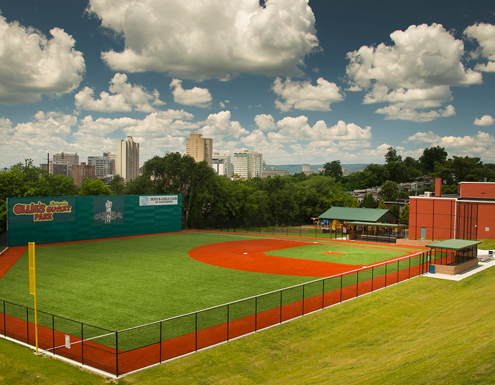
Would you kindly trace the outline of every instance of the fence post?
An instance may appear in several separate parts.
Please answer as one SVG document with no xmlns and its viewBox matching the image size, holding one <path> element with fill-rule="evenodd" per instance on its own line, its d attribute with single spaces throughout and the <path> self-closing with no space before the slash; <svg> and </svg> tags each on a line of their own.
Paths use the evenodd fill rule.
<svg viewBox="0 0 495 385">
<path fill-rule="evenodd" d="M 27 343 L 29 346 L 29 308 L 26 307 L 26 319 L 27 335 Z"/>
<path fill-rule="evenodd" d="M 387 287 L 387 268 L 388 264 L 386 262 L 385 267 L 385 283 L 384 287 Z"/>
<path fill-rule="evenodd" d="M 198 339 L 198 314 L 196 311 L 195 316 L 195 351 L 197 351 Z"/>
<path fill-rule="evenodd" d="M 52 343 L 53 355 L 55 355 L 55 342 L 54 325 L 54 316 L 52 313 Z"/>
<path fill-rule="evenodd" d="M 303 285 L 303 289 L 302 304 L 302 315 L 306 314 L 304 312 L 305 293 L 305 285 Z"/>
<path fill-rule="evenodd" d="M 325 291 L 325 279 L 323 279 L 322 282 L 322 309 L 324 309 L 325 305 L 324 299 Z"/>
<path fill-rule="evenodd" d="M 115 332 L 116 342 L 116 376 L 118 377 L 119 372 L 118 369 L 118 357 L 119 353 L 118 346 L 118 331 Z"/>
<path fill-rule="evenodd" d="M 7 327 L 6 326 L 6 303 L 7 302 L 3 301 L 3 306 L 4 322 L 4 336 L 6 336 Z"/>
<path fill-rule="evenodd" d="M 356 299 L 359 295 L 358 289 L 359 281 L 359 271 L 357 271 L 356 276 L 357 276 L 356 283 Z"/>
<path fill-rule="evenodd" d="M 84 325 L 85 324 L 81 323 L 81 364 L 84 365 L 84 353 L 83 349 L 84 343 Z"/>
<path fill-rule="evenodd" d="M 412 278 L 411 277 L 410 268 L 411 270 L 411 258 L 413 257 L 409 257 L 409 264 L 408 275 L 408 279 Z"/>
<path fill-rule="evenodd" d="M 159 361 L 161 364 L 162 360 L 162 328 L 163 322 L 160 322 L 160 342 L 159 346 L 160 350 L 159 355 Z"/>
<path fill-rule="evenodd" d="M 258 295 L 255 299 L 255 333 L 257 330 L 257 323 L 258 307 Z"/>
<path fill-rule="evenodd" d="M 341 282 L 340 293 L 340 302 L 342 302 L 343 292 L 342 294 L 343 288 L 343 276 L 341 273 L 341 280 L 340 284 Z"/>
<path fill-rule="evenodd" d="M 281 289 L 280 294 L 280 323 L 282 323 L 282 304 L 283 292 Z"/>
<path fill-rule="evenodd" d="M 227 341 L 229 341 L 229 331 L 230 315 L 230 304 L 228 304 L 227 307 Z"/>
<path fill-rule="evenodd" d="M 399 259 L 397 262 L 397 283 L 399 283 Z"/>
<path fill-rule="evenodd" d="M 374 284 L 374 267 L 373 266 L 371 270 L 372 270 L 371 288 L 371 292 L 373 292 Z"/>
</svg>

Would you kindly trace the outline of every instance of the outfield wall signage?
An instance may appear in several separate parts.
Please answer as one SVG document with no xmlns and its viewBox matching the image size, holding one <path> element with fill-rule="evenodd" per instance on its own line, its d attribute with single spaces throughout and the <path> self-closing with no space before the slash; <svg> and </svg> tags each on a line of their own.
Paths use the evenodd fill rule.
<svg viewBox="0 0 495 385">
<path fill-rule="evenodd" d="M 140 196 L 139 199 L 139 205 L 142 206 L 149 206 L 170 205 L 177 205 L 178 203 L 178 196 L 176 195 L 155 195 L 153 196 Z"/>
<path fill-rule="evenodd" d="M 53 198 L 49 199 L 45 198 L 37 198 L 27 202 L 19 202 L 12 205 L 12 215 L 10 217 L 10 223 L 15 224 L 41 223 L 50 222 L 56 223 L 59 222 L 67 222 L 75 220 L 74 211 L 75 199 L 73 198 L 58 200 Z"/>
<path fill-rule="evenodd" d="M 173 232 L 182 231 L 182 198 L 181 194 L 171 195 L 162 194 L 145 196 L 135 195 L 111 196 L 42 197 L 7 198 L 7 225 L 9 246 L 18 246 L 25 245 L 29 242 L 40 244 L 109 238 Z"/>
<path fill-rule="evenodd" d="M 124 223 L 124 197 L 108 197 L 104 198 L 98 197 L 93 198 L 93 215 L 94 225 L 101 225 L 120 224 Z"/>
</svg>

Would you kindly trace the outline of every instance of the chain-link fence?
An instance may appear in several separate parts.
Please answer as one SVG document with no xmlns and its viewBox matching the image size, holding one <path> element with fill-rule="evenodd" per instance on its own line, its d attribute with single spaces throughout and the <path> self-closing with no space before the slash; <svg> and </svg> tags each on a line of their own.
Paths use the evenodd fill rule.
<svg viewBox="0 0 495 385">
<path fill-rule="evenodd" d="M 203 310 L 120 331 L 113 331 L 44 312 L 38 310 L 38 343 L 40 348 L 49 353 L 62 356 L 113 375 L 118 376 L 233 339 L 310 313 L 409 279 L 428 272 L 431 252 L 420 252 L 415 254 L 366 267 L 342 274 L 324 278 Z M 0 299 L 0 333 L 5 336 L 30 345 L 35 346 L 34 309 Z"/>
</svg>

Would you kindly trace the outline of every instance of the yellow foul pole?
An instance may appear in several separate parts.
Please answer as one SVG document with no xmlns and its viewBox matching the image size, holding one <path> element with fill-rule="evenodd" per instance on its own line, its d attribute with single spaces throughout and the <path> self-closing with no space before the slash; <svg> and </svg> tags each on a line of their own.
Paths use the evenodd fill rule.
<svg viewBox="0 0 495 385">
<path fill-rule="evenodd" d="M 38 338 L 37 315 L 37 305 L 36 284 L 36 280 L 35 257 L 35 242 L 28 242 L 29 264 L 29 284 L 30 292 L 34 297 L 34 303 L 35 325 L 35 334 L 36 352 L 38 352 Z"/>
</svg>

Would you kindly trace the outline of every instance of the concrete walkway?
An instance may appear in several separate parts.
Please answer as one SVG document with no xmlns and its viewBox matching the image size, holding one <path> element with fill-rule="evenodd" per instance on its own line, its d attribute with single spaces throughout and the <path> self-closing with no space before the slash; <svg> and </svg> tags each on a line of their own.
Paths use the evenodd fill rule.
<svg viewBox="0 0 495 385">
<path fill-rule="evenodd" d="M 495 258 L 492 258 L 492 260 L 488 262 L 483 262 L 479 261 L 478 266 L 455 275 L 450 275 L 434 273 L 435 274 L 427 273 L 422 276 L 432 278 L 443 279 L 445 280 L 460 281 L 479 272 L 489 268 L 495 265 Z M 478 257 L 487 257 L 489 253 L 488 254 L 488 250 L 478 250 Z M 493 255 L 495 256 L 495 252 Z"/>
</svg>

